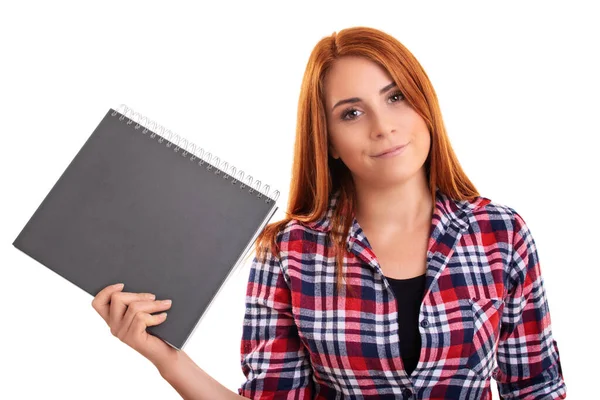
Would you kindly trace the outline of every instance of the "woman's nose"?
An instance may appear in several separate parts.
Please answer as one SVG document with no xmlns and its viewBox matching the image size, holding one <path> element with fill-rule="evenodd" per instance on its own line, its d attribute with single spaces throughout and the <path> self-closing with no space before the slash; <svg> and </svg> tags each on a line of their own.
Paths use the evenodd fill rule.
<svg viewBox="0 0 600 400">
<path fill-rule="evenodd" d="M 378 138 L 384 137 L 396 131 L 395 130 L 391 120 L 382 115 L 373 114 L 371 129 L 371 137 L 375 139 Z"/>
</svg>

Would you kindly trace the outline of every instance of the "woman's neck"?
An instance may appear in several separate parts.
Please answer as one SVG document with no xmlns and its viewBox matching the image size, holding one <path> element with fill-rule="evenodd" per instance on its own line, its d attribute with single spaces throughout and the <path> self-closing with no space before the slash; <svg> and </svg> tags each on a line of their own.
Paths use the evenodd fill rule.
<svg viewBox="0 0 600 400">
<path fill-rule="evenodd" d="M 417 230 L 424 226 L 428 227 L 431 221 L 433 207 L 430 190 L 424 174 L 416 174 L 412 179 L 397 185 L 383 188 L 361 183 L 355 181 L 356 195 L 357 200 L 355 217 L 363 228 L 376 227 L 380 231 L 409 232 Z"/>
</svg>

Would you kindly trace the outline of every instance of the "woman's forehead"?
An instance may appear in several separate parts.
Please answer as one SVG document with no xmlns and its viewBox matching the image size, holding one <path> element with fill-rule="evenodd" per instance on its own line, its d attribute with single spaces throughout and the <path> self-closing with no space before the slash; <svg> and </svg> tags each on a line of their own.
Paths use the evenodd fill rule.
<svg viewBox="0 0 600 400">
<path fill-rule="evenodd" d="M 380 95 L 380 90 L 393 82 L 391 75 L 380 65 L 372 61 L 362 57 L 354 57 L 347 56 L 336 60 L 328 71 L 324 78 L 324 89 L 325 101 L 329 107 L 333 106 L 337 101 L 348 98 L 357 97 L 362 98 L 367 96 Z"/>
</svg>

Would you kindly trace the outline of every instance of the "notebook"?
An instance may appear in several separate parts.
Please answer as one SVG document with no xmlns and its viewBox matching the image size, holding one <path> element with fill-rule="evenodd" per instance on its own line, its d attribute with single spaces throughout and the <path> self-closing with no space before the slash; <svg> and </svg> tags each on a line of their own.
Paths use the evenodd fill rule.
<svg viewBox="0 0 600 400">
<path fill-rule="evenodd" d="M 160 338 L 173 347 L 182 350 L 220 290 L 231 276 L 236 275 L 260 233 L 276 211 L 279 192 L 269 193 L 270 187 L 192 143 L 126 106 L 108 111 L 54 185 L 13 242 L 16 248 L 93 296 L 108 285 L 123 282 L 127 292 L 153 292 L 157 299 L 173 299 L 165 322 L 147 328 L 147 332 Z"/>
</svg>

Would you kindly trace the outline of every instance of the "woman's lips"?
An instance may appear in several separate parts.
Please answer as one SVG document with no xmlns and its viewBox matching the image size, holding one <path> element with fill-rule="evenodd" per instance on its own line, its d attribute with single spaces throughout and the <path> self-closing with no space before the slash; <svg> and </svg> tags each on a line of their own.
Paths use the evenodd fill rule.
<svg viewBox="0 0 600 400">
<path fill-rule="evenodd" d="M 386 158 L 393 157 L 402 153 L 408 144 L 408 142 L 406 145 L 398 146 L 378 155 L 374 156 L 371 157 L 375 158 Z"/>
</svg>

